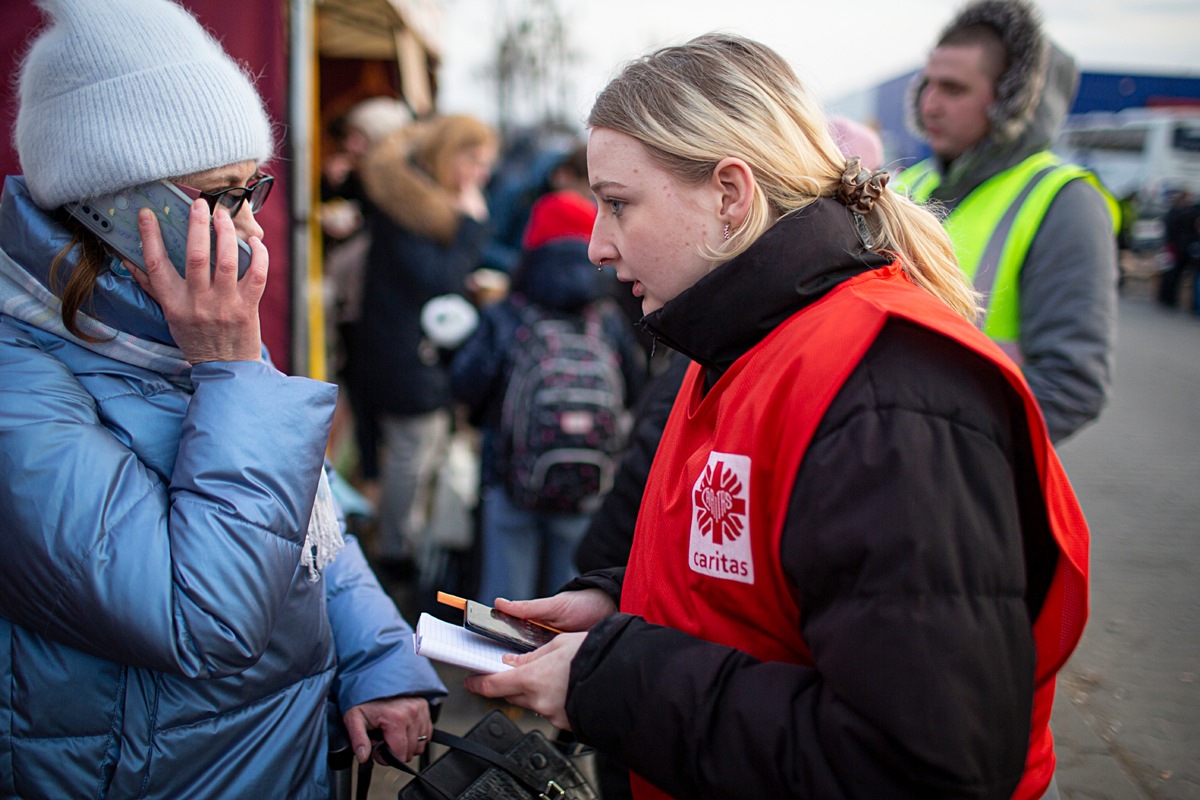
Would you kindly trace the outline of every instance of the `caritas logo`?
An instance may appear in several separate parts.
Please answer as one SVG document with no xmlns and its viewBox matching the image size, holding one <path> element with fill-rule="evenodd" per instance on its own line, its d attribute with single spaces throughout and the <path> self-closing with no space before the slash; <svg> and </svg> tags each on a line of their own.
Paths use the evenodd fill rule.
<svg viewBox="0 0 1200 800">
<path fill-rule="evenodd" d="M 742 455 L 714 452 L 710 453 L 707 464 L 692 489 L 693 509 L 689 548 L 689 566 L 693 571 L 718 578 L 753 584 L 754 577 L 748 509 L 750 492 L 750 457 Z"/>
</svg>

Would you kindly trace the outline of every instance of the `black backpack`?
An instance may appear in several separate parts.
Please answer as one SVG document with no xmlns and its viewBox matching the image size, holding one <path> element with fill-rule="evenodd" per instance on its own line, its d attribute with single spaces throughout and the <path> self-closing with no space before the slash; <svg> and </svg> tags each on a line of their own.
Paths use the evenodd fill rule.
<svg viewBox="0 0 1200 800">
<path fill-rule="evenodd" d="M 513 302 L 521 320 L 515 334 L 510 369 L 503 402 L 499 440 L 500 462 L 508 495 L 519 507 L 536 511 L 587 513 L 595 510 L 611 486 L 628 428 L 628 413 L 624 404 L 625 385 L 619 358 L 605 336 L 597 304 L 590 304 L 579 317 L 551 315 L 522 302 Z"/>
</svg>

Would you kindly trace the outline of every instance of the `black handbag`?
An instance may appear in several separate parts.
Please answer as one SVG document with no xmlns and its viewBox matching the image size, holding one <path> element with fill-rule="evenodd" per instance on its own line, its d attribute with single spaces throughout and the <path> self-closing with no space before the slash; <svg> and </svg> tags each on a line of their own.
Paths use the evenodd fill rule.
<svg viewBox="0 0 1200 800">
<path fill-rule="evenodd" d="M 398 800 L 598 800 L 597 794 L 569 757 L 539 731 L 524 732 L 500 710 L 491 710 L 463 738 L 435 729 L 431 740 L 449 749 L 419 771 L 401 762 L 381 743 L 376 747 L 387 764 L 415 776 L 398 793 Z M 360 787 L 364 776 L 360 772 Z"/>
</svg>

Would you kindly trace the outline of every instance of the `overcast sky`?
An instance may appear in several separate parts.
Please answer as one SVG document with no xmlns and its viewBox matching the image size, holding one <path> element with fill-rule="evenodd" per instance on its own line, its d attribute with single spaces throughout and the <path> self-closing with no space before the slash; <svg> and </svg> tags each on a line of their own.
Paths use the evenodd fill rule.
<svg viewBox="0 0 1200 800">
<path fill-rule="evenodd" d="M 603 0 L 556 0 L 568 22 L 570 46 L 581 59 L 573 77 L 573 118 L 583 119 L 595 95 L 622 63 L 658 46 L 679 43 L 701 33 L 718 29 L 739 33 L 764 42 L 780 52 L 822 100 L 830 103 L 920 66 L 934 37 L 963 3 L 946 0 Z M 1200 75 L 1200 3 L 1195 0 L 1042 0 L 1039 4 L 1050 37 L 1074 55 L 1084 70 Z M 443 111 L 472 113 L 494 122 L 496 111 L 485 70 L 488 57 L 493 53 L 500 11 L 518 7 L 524 0 L 443 0 L 443 50 L 439 102 Z"/>
</svg>

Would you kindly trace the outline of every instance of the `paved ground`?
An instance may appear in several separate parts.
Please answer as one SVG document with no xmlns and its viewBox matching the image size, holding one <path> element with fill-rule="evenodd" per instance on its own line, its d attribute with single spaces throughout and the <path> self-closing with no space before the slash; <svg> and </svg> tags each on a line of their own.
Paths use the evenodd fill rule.
<svg viewBox="0 0 1200 800">
<path fill-rule="evenodd" d="M 1200 519 L 1200 320 L 1187 313 L 1162 310 L 1149 300 L 1149 284 L 1133 284 L 1122 301 L 1116 380 L 1111 404 L 1098 422 L 1059 451 L 1092 526 L 1092 615 L 1083 640 L 1062 676 L 1053 722 L 1060 744 L 1060 787 L 1068 800 L 1200 800 Z"/>
<path fill-rule="evenodd" d="M 1060 789 L 1065 800 L 1200 800 L 1200 460 L 1200 320 L 1187 313 L 1162 311 L 1149 300 L 1149 282 L 1134 280 L 1122 298 L 1117 372 L 1112 401 L 1101 420 L 1064 445 L 1059 451 L 1093 529 L 1091 618 L 1082 643 L 1063 673 L 1052 722 L 1058 742 Z M 462 733 L 490 706 L 461 689 L 463 672 L 446 666 L 441 671 L 452 693 L 446 704 L 445 728 Z M 403 781 L 395 770 L 378 769 L 372 799 L 392 798 Z M 541 721 L 522 715 L 520 725 L 529 728 Z"/>
</svg>

